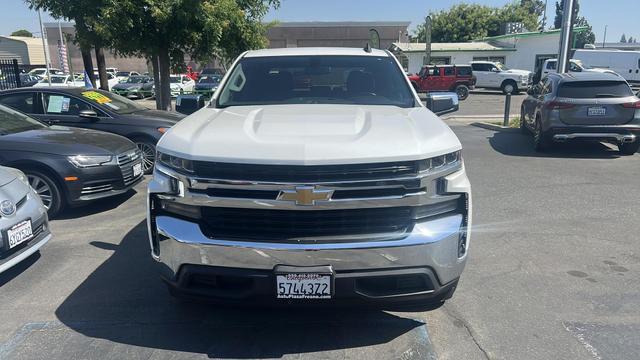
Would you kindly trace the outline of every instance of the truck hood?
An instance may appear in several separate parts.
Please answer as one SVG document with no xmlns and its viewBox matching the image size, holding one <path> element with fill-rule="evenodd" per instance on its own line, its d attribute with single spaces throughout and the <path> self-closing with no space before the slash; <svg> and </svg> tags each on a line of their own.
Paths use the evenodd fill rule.
<svg viewBox="0 0 640 360">
<path fill-rule="evenodd" d="M 529 76 L 527 75 L 532 74 L 532 72 L 524 70 L 514 69 L 510 69 L 508 70 L 502 72 L 502 73 L 518 75 L 524 75 Z"/>
<path fill-rule="evenodd" d="M 170 129 L 162 138 L 158 144 L 159 151 L 193 160 L 241 163 L 305 165 L 364 163 L 423 159 L 458 150 L 462 147 L 456 136 L 446 124 L 425 107 L 405 108 L 389 106 L 331 105 L 306 105 L 236 106 L 222 109 L 204 108 L 189 116 Z"/>
</svg>

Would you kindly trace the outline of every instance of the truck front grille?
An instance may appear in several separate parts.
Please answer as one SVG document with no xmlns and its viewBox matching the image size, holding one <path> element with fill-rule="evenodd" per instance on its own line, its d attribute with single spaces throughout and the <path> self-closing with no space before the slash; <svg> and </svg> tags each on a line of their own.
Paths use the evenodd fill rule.
<svg viewBox="0 0 640 360">
<path fill-rule="evenodd" d="M 364 235 L 383 234 L 399 236 L 410 230 L 417 221 L 428 218 L 450 213 L 458 213 L 462 214 L 464 203 L 457 199 L 441 203 L 416 207 L 401 207 L 307 211 L 285 210 L 269 210 L 253 209 L 206 207 L 202 208 L 201 228 L 206 235 L 213 238 L 224 238 L 260 241 L 302 241 L 313 238 L 317 239 L 326 237 L 335 242 L 342 238 Z M 368 242 L 372 238 L 365 238 Z"/>
<path fill-rule="evenodd" d="M 385 163 L 330 165 L 274 165 L 240 164 L 194 161 L 194 171 L 197 177 L 217 179 L 248 181 L 259 181 L 307 183 L 379 179 L 394 178 L 406 176 L 415 176 L 419 168 L 419 161 L 412 161 Z"/>
</svg>

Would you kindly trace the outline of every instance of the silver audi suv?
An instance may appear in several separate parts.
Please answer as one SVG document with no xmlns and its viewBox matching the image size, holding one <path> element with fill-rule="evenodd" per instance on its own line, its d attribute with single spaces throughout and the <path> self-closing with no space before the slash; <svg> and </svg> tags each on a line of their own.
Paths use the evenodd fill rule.
<svg viewBox="0 0 640 360">
<path fill-rule="evenodd" d="M 1 273 L 22 261 L 40 249 L 51 237 L 48 225 L 47 211 L 39 197 L 30 186 L 26 175 L 19 170 L 0 166 L 0 273 Z"/>
<path fill-rule="evenodd" d="M 535 150 L 540 151 L 548 150 L 555 142 L 563 142 L 575 140 L 590 140 L 611 142 L 619 146 L 619 150 L 622 154 L 629 155 L 636 153 L 640 147 L 640 99 L 634 95 L 628 83 L 619 75 L 611 73 L 584 72 L 584 73 L 550 74 L 528 92 L 529 96 L 523 101 L 521 108 L 521 129 L 525 132 L 533 131 Z"/>
</svg>

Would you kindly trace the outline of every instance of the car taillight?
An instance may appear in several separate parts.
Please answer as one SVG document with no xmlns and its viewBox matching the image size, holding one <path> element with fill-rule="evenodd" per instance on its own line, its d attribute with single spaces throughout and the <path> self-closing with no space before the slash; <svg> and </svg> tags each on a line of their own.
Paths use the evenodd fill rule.
<svg viewBox="0 0 640 360">
<path fill-rule="evenodd" d="M 637 109 L 640 109 L 640 101 L 635 101 L 637 102 L 625 103 L 621 105 L 625 108 Z"/>
<path fill-rule="evenodd" d="M 567 109 L 572 108 L 576 105 L 573 104 L 556 101 L 552 101 L 548 103 L 546 107 L 549 109 Z"/>
</svg>

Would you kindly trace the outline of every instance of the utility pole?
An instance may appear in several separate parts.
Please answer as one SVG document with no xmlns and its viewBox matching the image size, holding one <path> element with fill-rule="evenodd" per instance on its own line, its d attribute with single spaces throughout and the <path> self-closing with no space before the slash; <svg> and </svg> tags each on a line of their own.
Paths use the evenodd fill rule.
<svg viewBox="0 0 640 360">
<path fill-rule="evenodd" d="M 545 0 L 543 15 L 542 21 L 542 25 L 540 31 L 544 31 L 546 27 L 547 15 L 547 0 Z"/>
<path fill-rule="evenodd" d="M 423 63 L 423 65 L 429 65 L 431 62 L 431 18 L 432 17 L 428 16 L 425 19 L 425 55 Z"/>
<path fill-rule="evenodd" d="M 571 46 L 571 42 L 570 44 L 574 15 L 573 17 L 574 0 L 563 0 L 562 25 L 559 48 L 559 54 L 557 64 L 557 73 L 566 73 L 569 60 L 569 54 Z"/>
<path fill-rule="evenodd" d="M 46 38 L 46 34 L 41 18 L 41 13 L 39 9 L 38 10 L 38 15 L 41 32 L 44 53 L 47 72 L 47 77 L 49 86 L 51 86 L 51 77 L 49 55 L 48 47 Z"/>
<path fill-rule="evenodd" d="M 607 32 L 607 27 L 609 26 L 605 25 L 603 40 L 602 46 L 604 49 L 605 45 Z"/>
</svg>

